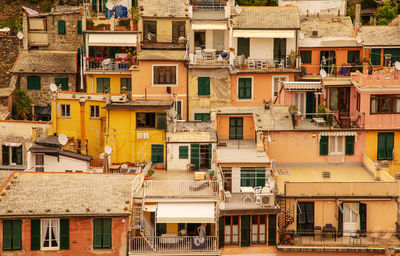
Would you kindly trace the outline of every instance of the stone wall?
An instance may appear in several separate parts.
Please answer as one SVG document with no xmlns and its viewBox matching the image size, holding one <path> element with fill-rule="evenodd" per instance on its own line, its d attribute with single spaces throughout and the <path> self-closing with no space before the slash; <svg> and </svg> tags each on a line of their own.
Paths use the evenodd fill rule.
<svg viewBox="0 0 400 256">
<path fill-rule="evenodd" d="M 18 56 L 20 40 L 17 37 L 13 36 L 9 36 L 5 37 L 0 37 L 0 57 L 1 55 L 0 62 L 0 87 L 6 87 L 9 85 L 10 79 L 11 77 L 10 72 L 17 57 Z"/>
</svg>

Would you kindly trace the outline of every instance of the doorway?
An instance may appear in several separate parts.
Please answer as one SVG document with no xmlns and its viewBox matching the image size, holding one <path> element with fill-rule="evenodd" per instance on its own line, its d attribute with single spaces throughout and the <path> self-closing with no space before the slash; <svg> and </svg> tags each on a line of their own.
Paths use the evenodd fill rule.
<svg viewBox="0 0 400 256">
<path fill-rule="evenodd" d="M 328 74 L 332 74 L 333 70 L 333 65 L 336 64 L 336 60 L 335 51 L 320 51 L 320 61 L 321 69 L 324 69 Z"/>
<path fill-rule="evenodd" d="M 211 167 L 211 154 L 212 150 L 211 148 L 211 144 L 203 144 L 201 145 L 200 146 L 200 169 L 210 169 Z"/>
<path fill-rule="evenodd" d="M 237 44 L 238 42 L 237 56 L 245 55 L 245 58 L 249 57 L 250 47 L 250 38 L 238 38 Z"/>
<path fill-rule="evenodd" d="M 343 236 L 350 236 L 355 233 L 359 230 L 359 203 L 344 203 L 343 206 Z"/>
<path fill-rule="evenodd" d="M 333 87 L 329 89 L 329 106 L 331 110 L 339 110 L 341 116 L 347 116 L 349 115 L 350 105 L 350 87 Z"/>
<path fill-rule="evenodd" d="M 205 31 L 196 31 L 195 33 L 194 31 L 195 42 L 194 40 L 195 47 L 200 47 L 201 49 L 205 49 L 205 41 L 206 43 L 205 35 Z"/>
<path fill-rule="evenodd" d="M 314 92 L 306 92 L 306 113 L 309 113 L 306 116 L 306 118 L 312 118 L 313 114 L 311 114 L 316 112 L 315 109 L 316 103 L 315 96 Z"/>
<path fill-rule="evenodd" d="M 235 140 L 239 140 L 243 139 L 243 118 L 241 117 L 230 117 L 229 124 L 229 139 Z"/>
<path fill-rule="evenodd" d="M 298 202 L 297 205 L 297 230 L 299 234 L 304 235 L 312 235 L 314 230 L 314 202 Z"/>
</svg>

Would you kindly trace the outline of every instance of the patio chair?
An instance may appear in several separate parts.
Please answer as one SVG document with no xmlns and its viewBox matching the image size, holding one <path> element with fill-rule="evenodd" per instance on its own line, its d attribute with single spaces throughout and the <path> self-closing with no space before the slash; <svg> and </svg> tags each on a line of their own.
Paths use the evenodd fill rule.
<svg viewBox="0 0 400 256">
<path fill-rule="evenodd" d="M 262 191 L 263 187 L 261 186 L 257 186 L 259 187 L 254 187 L 255 194 L 260 194 Z"/>
<path fill-rule="evenodd" d="M 278 68 L 283 69 L 284 67 L 284 59 L 281 59 L 278 65 Z"/>
<path fill-rule="evenodd" d="M 343 128 L 341 123 L 335 115 L 332 115 L 334 119 L 335 123 L 334 129 L 335 128 Z"/>
<path fill-rule="evenodd" d="M 356 119 L 352 121 L 351 120 L 350 128 L 359 128 L 359 124 L 358 124 L 361 119 L 361 115 L 358 114 Z"/>
<path fill-rule="evenodd" d="M 354 245 L 356 240 L 358 240 L 360 244 L 361 245 L 362 245 L 362 241 L 361 238 L 362 234 L 361 230 L 357 230 L 356 232 L 351 234 L 351 238 L 353 239 L 353 245 Z"/>
<path fill-rule="evenodd" d="M 224 193 L 225 197 L 225 201 L 230 202 L 232 198 L 232 196 L 230 192 L 231 191 L 225 191 Z"/>
</svg>

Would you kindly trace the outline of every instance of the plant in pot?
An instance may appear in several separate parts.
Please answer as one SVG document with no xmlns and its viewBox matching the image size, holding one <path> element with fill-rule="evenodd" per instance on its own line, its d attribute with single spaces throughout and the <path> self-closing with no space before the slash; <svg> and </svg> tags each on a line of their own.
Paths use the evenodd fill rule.
<svg viewBox="0 0 400 256">
<path fill-rule="evenodd" d="M 152 175 L 153 175 L 155 171 L 153 170 L 155 169 L 150 169 L 147 173 L 147 175 L 145 177 L 146 180 L 150 180 Z"/>
<path fill-rule="evenodd" d="M 296 53 L 293 49 L 292 51 L 291 49 L 289 57 L 290 63 L 290 68 L 294 68 L 296 64 Z"/>
<path fill-rule="evenodd" d="M 288 110 L 290 114 L 292 121 L 293 127 L 294 129 L 296 125 L 297 127 L 298 121 L 297 119 L 296 116 L 298 109 L 296 105 L 290 105 Z"/>
<path fill-rule="evenodd" d="M 241 65 L 241 70 L 245 70 L 246 69 L 246 65 L 247 64 L 243 63 Z"/>
<path fill-rule="evenodd" d="M 139 21 L 140 18 L 139 9 L 137 6 L 132 7 L 129 11 L 129 12 L 132 16 L 133 26 L 133 30 L 136 31 L 137 31 L 137 25 Z"/>
<path fill-rule="evenodd" d="M 118 26 L 116 26 L 116 30 L 119 31 L 126 31 L 130 30 L 130 21 L 128 20 L 121 20 L 121 18 L 118 22 Z"/>
<path fill-rule="evenodd" d="M 301 68 L 301 74 L 300 72 L 301 77 L 302 77 L 308 73 L 306 73 L 306 69 L 303 65 Z"/>
<path fill-rule="evenodd" d="M 86 26 L 87 30 L 92 30 L 94 26 L 94 21 L 93 21 L 89 19 L 87 19 L 86 22 Z"/>
<path fill-rule="evenodd" d="M 98 24 L 97 26 L 99 29 L 100 30 L 105 30 L 106 24 L 100 23 L 102 24 Z"/>
</svg>

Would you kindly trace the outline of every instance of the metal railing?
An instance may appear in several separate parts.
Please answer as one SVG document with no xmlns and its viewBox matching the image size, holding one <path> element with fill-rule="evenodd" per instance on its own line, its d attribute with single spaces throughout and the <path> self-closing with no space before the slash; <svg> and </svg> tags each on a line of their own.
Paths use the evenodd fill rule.
<svg viewBox="0 0 400 256">
<path fill-rule="evenodd" d="M 383 230 L 375 231 L 347 231 L 345 230 L 341 232 L 336 231 L 336 228 L 332 227 L 331 229 L 327 230 L 324 228 L 317 230 L 293 231 L 287 230 L 289 231 L 280 234 L 280 245 L 289 246 L 354 246 L 361 246 L 366 247 L 368 246 L 385 247 L 389 245 L 396 246 L 400 246 L 399 233 L 393 231 L 381 231 Z"/>
<path fill-rule="evenodd" d="M 217 236 L 206 236 L 202 237 L 198 236 L 155 236 L 151 237 L 134 237 L 130 238 L 129 245 L 129 254 L 145 253 L 148 254 L 155 254 L 159 253 L 168 254 L 193 253 L 199 254 L 204 253 L 214 253 L 218 252 L 218 240 Z"/>
<path fill-rule="evenodd" d="M 144 182 L 144 192 L 146 197 L 217 197 L 219 189 L 218 186 L 218 181 L 204 180 L 194 181 L 196 180 L 188 180 L 174 181 L 170 180 L 166 181 L 160 180 L 149 180 Z"/>
<path fill-rule="evenodd" d="M 86 60 L 86 71 L 116 71 L 118 72 L 123 71 L 129 71 L 129 67 L 133 64 L 131 61 L 118 61 L 114 59 L 109 59 L 111 60 L 107 63 L 102 62 L 104 61 L 95 61 L 97 60 L 90 61 Z"/>
<path fill-rule="evenodd" d="M 190 55 L 191 62 L 192 64 L 201 65 L 228 65 L 229 63 L 229 54 L 230 53 L 226 52 L 226 57 L 222 57 L 220 52 L 215 51 L 209 51 L 205 50 L 199 51 L 198 50 L 194 53 Z"/>
<path fill-rule="evenodd" d="M 224 11 L 224 9 L 225 5 L 218 3 L 209 3 L 211 4 L 193 5 L 193 11 L 197 11 L 201 12 L 206 11 Z"/>
<path fill-rule="evenodd" d="M 275 196 L 273 195 L 261 195 L 259 196 L 270 197 L 271 202 L 267 204 L 263 204 L 261 200 L 257 200 L 257 198 L 256 197 L 246 195 L 246 193 L 231 193 L 229 199 L 226 195 L 225 198 L 225 210 L 251 209 L 257 209 L 274 208 L 278 208 L 274 201 L 275 201 Z"/>
<path fill-rule="evenodd" d="M 298 66 L 296 62 L 292 63 L 289 56 L 284 56 L 281 58 L 246 58 L 242 55 L 240 56 L 236 56 L 234 61 L 234 65 L 236 68 L 245 69 L 274 69 L 295 68 L 299 68 L 299 64 Z"/>
<path fill-rule="evenodd" d="M 353 129 L 359 129 L 364 128 L 365 124 L 365 113 L 356 111 L 354 112 L 349 112 L 345 115 L 341 114 L 336 114 L 332 112 L 324 113 L 303 113 L 297 112 L 294 117 L 293 123 L 296 127 L 298 124 L 301 129 L 302 124 L 308 126 L 302 128 L 312 128 L 310 126 L 316 126 L 332 128 Z M 314 122 L 310 123 L 310 121 L 311 120 Z"/>
</svg>

